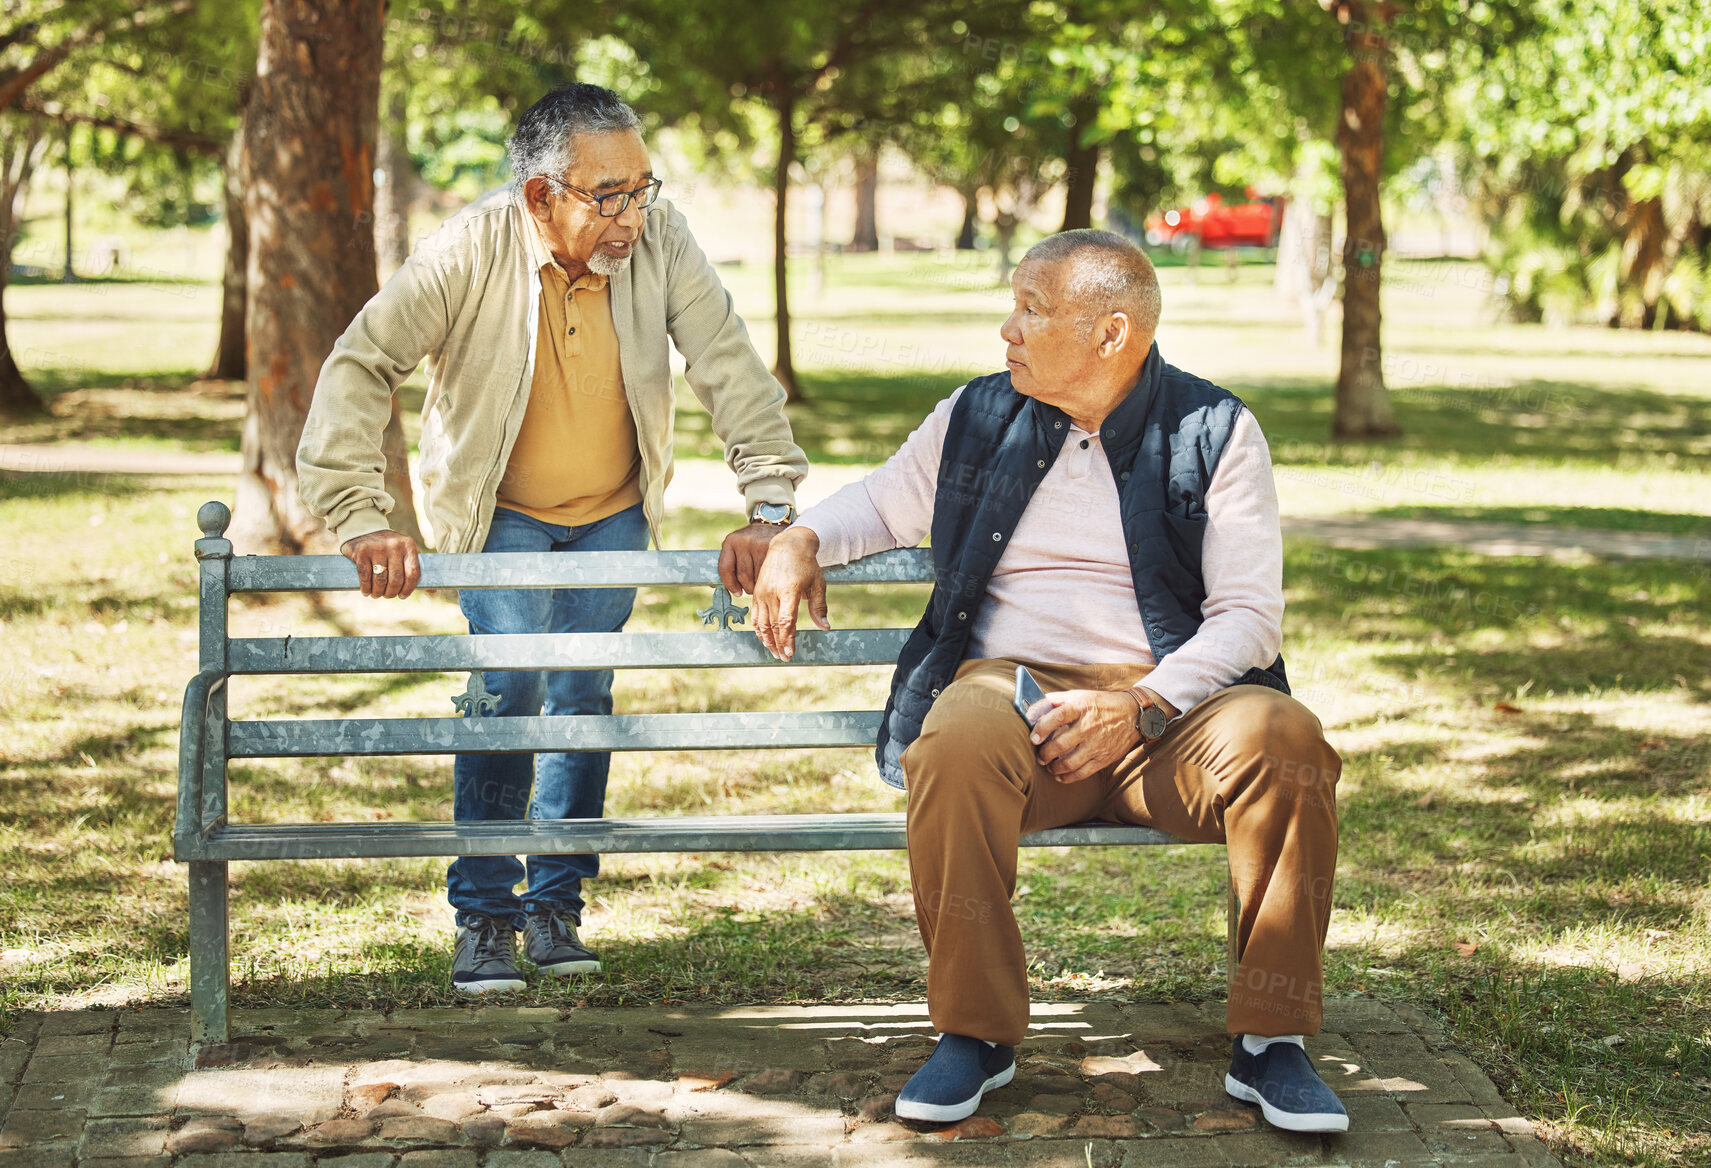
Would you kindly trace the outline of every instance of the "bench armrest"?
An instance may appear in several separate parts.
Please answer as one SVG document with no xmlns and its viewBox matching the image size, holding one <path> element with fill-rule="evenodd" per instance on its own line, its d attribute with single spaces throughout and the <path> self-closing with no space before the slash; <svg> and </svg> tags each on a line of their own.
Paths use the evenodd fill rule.
<svg viewBox="0 0 1711 1168">
<path fill-rule="evenodd" d="M 186 688 L 182 709 L 179 754 L 179 781 L 174 843 L 175 858 L 181 860 L 190 858 L 187 852 L 203 834 L 203 785 L 210 707 L 213 699 L 224 691 L 229 675 L 225 669 L 205 669 L 190 680 Z"/>
</svg>

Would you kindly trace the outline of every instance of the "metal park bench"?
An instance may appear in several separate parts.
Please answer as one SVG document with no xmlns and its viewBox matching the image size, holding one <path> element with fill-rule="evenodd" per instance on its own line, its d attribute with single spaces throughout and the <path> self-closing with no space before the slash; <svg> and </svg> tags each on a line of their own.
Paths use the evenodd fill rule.
<svg viewBox="0 0 1711 1168">
<path fill-rule="evenodd" d="M 496 699 L 483 691 L 483 671 L 509 669 L 787 667 L 895 663 L 909 629 L 805 630 L 789 665 L 771 659 L 751 632 L 730 628 L 744 613 L 718 583 L 716 551 L 422 555 L 421 588 L 479 588 L 715 585 L 713 605 L 697 613 L 714 631 L 479 636 L 228 637 L 228 599 L 238 593 L 355 590 L 355 565 L 341 556 L 232 556 L 227 506 L 211 501 L 199 510 L 200 670 L 187 686 L 182 718 L 174 858 L 188 864 L 193 1042 L 216 1045 L 229 1039 L 228 863 L 241 860 L 542 854 L 905 849 L 904 815 L 898 813 L 722 816 L 540 821 L 239 824 L 228 821 L 227 766 L 232 759 L 560 751 L 613 751 L 873 746 L 880 711 L 642 714 L 605 716 L 488 718 Z M 471 673 L 461 717 L 229 720 L 227 680 L 236 675 L 461 672 Z M 930 553 L 917 549 L 891 552 L 827 571 L 829 583 L 919 583 L 933 579 Z M 1026 835 L 1023 846 L 1183 844 L 1187 842 L 1150 828 L 1090 822 Z M 1232 899 L 1228 931 L 1233 972 L 1235 910 Z"/>
</svg>

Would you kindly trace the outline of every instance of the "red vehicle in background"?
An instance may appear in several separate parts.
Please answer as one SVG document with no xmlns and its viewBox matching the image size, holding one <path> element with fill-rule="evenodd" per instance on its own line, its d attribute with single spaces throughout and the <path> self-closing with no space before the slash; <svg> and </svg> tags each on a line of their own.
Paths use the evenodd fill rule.
<svg viewBox="0 0 1711 1168">
<path fill-rule="evenodd" d="M 1190 207 L 1171 210 L 1149 217 L 1146 222 L 1146 240 L 1153 246 L 1169 245 L 1175 250 L 1185 250 L 1194 241 L 1204 248 L 1224 249 L 1242 246 L 1275 247 L 1282 217 L 1283 197 L 1256 198 L 1254 188 L 1245 191 L 1251 202 L 1226 207 L 1220 194 L 1209 194 Z"/>
</svg>

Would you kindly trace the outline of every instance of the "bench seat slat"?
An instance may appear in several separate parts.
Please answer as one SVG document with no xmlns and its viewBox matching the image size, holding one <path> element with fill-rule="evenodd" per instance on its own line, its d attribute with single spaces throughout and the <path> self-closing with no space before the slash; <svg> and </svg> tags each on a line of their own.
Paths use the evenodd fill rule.
<svg viewBox="0 0 1711 1168">
<path fill-rule="evenodd" d="M 233 638 L 229 644 L 230 672 L 236 674 L 414 672 L 459 672 L 473 670 L 692 668 L 804 665 L 894 665 L 910 632 L 903 629 L 855 629 L 798 632 L 794 660 L 778 663 L 749 631 L 407 636 Z"/>
<path fill-rule="evenodd" d="M 227 754 L 233 758 L 450 754 L 462 752 L 531 753 L 542 751 L 614 751 L 873 746 L 882 716 L 879 711 L 774 713 L 699 713 L 479 718 L 310 719 L 230 722 Z"/>
<path fill-rule="evenodd" d="M 364 824 L 225 825 L 199 841 L 180 841 L 195 854 L 179 857 L 216 860 L 587 853 L 867 850 L 896 850 L 906 848 L 905 817 L 901 812 L 822 815 L 767 815 L 547 821 L 431 822 L 380 822 Z M 1022 846 L 1109 845 L 1158 845 L 1191 843 L 1151 828 L 1091 822 L 1023 835 Z"/>
<path fill-rule="evenodd" d="M 681 584 L 710 586 L 719 583 L 717 550 L 646 552 L 427 554 L 421 556 L 421 588 L 626 587 Z M 286 557 L 235 557 L 230 564 L 228 587 L 230 592 L 337 590 L 355 590 L 358 586 L 355 565 L 341 555 Z M 915 548 L 881 553 L 851 564 L 826 568 L 827 581 L 834 584 L 931 582 L 933 574 L 930 550 Z"/>
</svg>

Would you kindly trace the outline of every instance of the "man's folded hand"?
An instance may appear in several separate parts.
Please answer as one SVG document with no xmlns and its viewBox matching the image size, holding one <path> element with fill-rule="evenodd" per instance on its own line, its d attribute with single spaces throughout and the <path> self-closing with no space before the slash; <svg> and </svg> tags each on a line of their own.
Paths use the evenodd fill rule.
<svg viewBox="0 0 1711 1168">
<path fill-rule="evenodd" d="M 820 538 L 813 530 L 793 525 L 771 539 L 755 583 L 752 619 L 754 628 L 764 647 L 777 659 L 788 662 L 794 653 L 798 605 L 805 600 L 812 620 L 820 629 L 829 630 L 826 583 L 817 559 Z"/>
<path fill-rule="evenodd" d="M 1135 702 L 1128 691 L 1073 690 L 1048 693 L 1045 698 L 1054 707 L 1034 725 L 1031 736 L 1039 762 L 1061 782 L 1072 783 L 1089 778 L 1115 763 L 1131 752 L 1141 739 L 1135 727 Z"/>
</svg>

